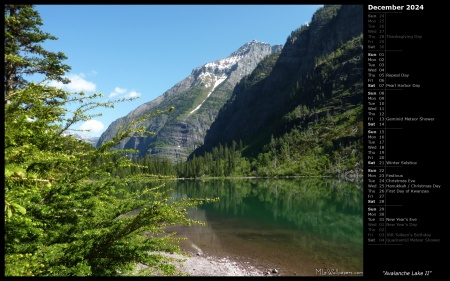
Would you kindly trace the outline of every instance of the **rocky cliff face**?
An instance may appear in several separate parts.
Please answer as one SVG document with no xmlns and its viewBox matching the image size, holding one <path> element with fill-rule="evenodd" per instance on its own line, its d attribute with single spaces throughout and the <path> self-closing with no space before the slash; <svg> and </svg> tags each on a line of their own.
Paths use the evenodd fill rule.
<svg viewBox="0 0 450 281">
<path fill-rule="evenodd" d="M 264 65 L 260 65 L 247 77 L 240 82 L 236 87 L 229 102 L 223 107 L 205 138 L 204 145 L 196 150 L 195 154 L 200 155 L 221 143 L 223 144 L 241 140 L 248 144 L 259 142 L 260 146 L 269 140 L 271 135 L 276 135 L 283 132 L 290 124 L 283 123 L 283 117 L 300 105 L 312 111 L 324 111 L 335 100 L 342 99 L 342 105 L 349 101 L 353 105 L 362 103 L 362 42 L 360 48 L 346 60 L 342 59 L 341 68 L 331 71 L 326 70 L 330 78 L 323 81 L 314 78 L 319 76 L 324 67 L 319 68 L 318 62 L 325 58 L 351 40 L 361 35 L 363 31 L 363 9 L 361 5 L 326 5 L 316 12 L 309 25 L 304 25 L 290 35 L 278 57 L 275 57 Z M 344 97 L 336 96 L 338 92 L 343 93 L 346 89 L 353 94 Z M 333 106 L 333 110 L 344 110 Z M 313 119 L 322 117 L 316 114 Z"/>
<path fill-rule="evenodd" d="M 229 98 L 236 84 L 245 76 L 252 72 L 261 60 L 272 53 L 281 51 L 282 45 L 272 45 L 254 40 L 241 47 L 226 58 L 214 61 L 193 69 L 191 74 L 156 99 L 140 106 L 125 116 L 114 121 L 101 136 L 97 145 L 112 139 L 118 131 L 120 126 L 129 124 L 133 118 L 158 110 L 164 110 L 172 106 L 175 108 L 171 113 L 158 115 L 147 120 L 143 124 L 149 131 L 157 133 L 146 137 L 131 137 L 122 141 L 118 148 L 130 148 L 139 150 L 141 156 L 148 154 L 169 158 L 175 161 L 179 159 L 183 162 L 191 151 L 203 143 L 204 137 L 211 124 L 215 119 L 219 110 Z"/>
</svg>

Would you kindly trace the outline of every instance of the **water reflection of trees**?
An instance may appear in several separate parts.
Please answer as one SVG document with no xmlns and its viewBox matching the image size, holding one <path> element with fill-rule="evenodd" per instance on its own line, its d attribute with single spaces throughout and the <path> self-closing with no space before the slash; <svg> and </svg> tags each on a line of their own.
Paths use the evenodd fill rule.
<svg viewBox="0 0 450 281">
<path fill-rule="evenodd" d="M 347 242 L 353 244 L 362 245 L 363 211 L 362 190 L 355 183 L 321 178 L 310 178 L 306 179 L 248 179 L 194 180 L 170 181 L 166 182 L 166 188 L 172 189 L 172 196 L 177 199 L 182 197 L 197 198 L 212 198 L 219 197 L 220 201 L 206 204 L 201 207 L 225 216 L 239 216 L 244 221 L 260 220 L 275 221 L 277 227 L 295 227 L 301 230 L 336 241 Z"/>
</svg>

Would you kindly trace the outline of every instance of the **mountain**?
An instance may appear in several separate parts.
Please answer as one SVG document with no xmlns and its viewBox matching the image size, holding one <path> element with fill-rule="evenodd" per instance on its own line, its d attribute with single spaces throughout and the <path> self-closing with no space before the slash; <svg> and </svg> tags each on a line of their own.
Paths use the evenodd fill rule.
<svg viewBox="0 0 450 281">
<path fill-rule="evenodd" d="M 203 143 L 204 136 L 215 118 L 219 110 L 229 98 L 235 85 L 246 75 L 250 74 L 258 63 L 267 56 L 281 51 L 282 45 L 272 45 L 254 40 L 245 44 L 229 56 L 203 65 L 192 70 L 191 74 L 155 99 L 140 106 L 125 116 L 114 121 L 100 137 L 97 146 L 112 139 L 121 127 L 130 124 L 132 120 L 145 114 L 174 107 L 174 111 L 155 116 L 144 121 L 143 126 L 155 134 L 143 137 L 137 136 L 132 136 L 123 140 L 117 148 L 137 149 L 141 157 L 148 154 L 163 157 L 167 157 L 174 162 L 178 159 L 184 161 L 195 148 Z"/>
<path fill-rule="evenodd" d="M 78 134 L 72 133 L 63 133 L 63 136 L 71 136 L 81 141 L 82 141 L 86 142 L 90 144 L 94 147 L 96 147 L 97 143 L 99 139 L 99 137 L 92 137 Z"/>
<path fill-rule="evenodd" d="M 73 137 L 75 137 L 81 140 L 91 144 L 94 147 L 96 147 L 97 143 L 99 139 L 99 137 L 95 137 L 83 136 L 76 135 Z"/>
<path fill-rule="evenodd" d="M 291 33 L 280 54 L 268 56 L 258 65 L 252 73 L 244 77 L 236 86 L 229 100 L 222 108 L 205 136 L 204 144 L 196 149 L 190 157 L 203 155 L 222 145 L 231 146 L 233 141 L 238 143 L 242 141 L 245 150 L 243 154 L 254 159 L 258 158 L 260 166 L 269 165 L 262 160 L 264 154 L 273 161 L 278 170 L 281 163 L 280 158 L 286 158 L 285 162 L 296 169 L 302 163 L 303 170 L 299 167 L 295 174 L 301 174 L 309 164 L 302 161 L 313 155 L 331 172 L 342 159 L 352 159 L 345 169 L 350 170 L 352 165 L 363 166 L 354 155 L 362 156 L 363 42 L 363 5 L 326 5 L 315 12 L 310 23 L 302 26 Z"/>
</svg>

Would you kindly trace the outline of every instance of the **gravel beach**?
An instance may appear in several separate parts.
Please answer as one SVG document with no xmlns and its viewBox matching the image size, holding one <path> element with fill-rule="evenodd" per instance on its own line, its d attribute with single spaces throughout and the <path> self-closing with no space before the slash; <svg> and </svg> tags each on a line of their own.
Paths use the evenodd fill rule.
<svg viewBox="0 0 450 281">
<path fill-rule="evenodd" d="M 183 255 L 175 253 L 159 252 L 157 253 L 180 261 L 173 262 L 180 273 L 178 276 L 183 276 L 187 274 L 189 276 L 278 276 L 278 271 L 269 269 L 263 271 L 248 262 L 237 261 L 227 257 L 221 257 L 211 256 L 203 253 L 203 251 L 191 242 L 192 249 L 195 251 L 185 250 Z M 144 265 L 139 265 L 137 270 L 141 269 Z"/>
<path fill-rule="evenodd" d="M 177 254 L 166 254 L 169 256 L 177 258 L 183 259 L 183 262 L 177 264 L 177 268 L 182 272 L 189 274 L 191 276 L 264 276 L 265 274 L 251 265 L 247 264 L 243 264 L 233 261 L 228 258 L 219 258 L 208 256 L 198 255 L 188 256 L 184 256 Z"/>
</svg>

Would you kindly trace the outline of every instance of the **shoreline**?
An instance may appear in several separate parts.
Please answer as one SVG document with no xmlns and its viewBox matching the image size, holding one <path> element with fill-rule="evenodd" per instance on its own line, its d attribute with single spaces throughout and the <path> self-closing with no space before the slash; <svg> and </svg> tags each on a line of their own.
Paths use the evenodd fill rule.
<svg viewBox="0 0 450 281">
<path fill-rule="evenodd" d="M 181 248 L 181 253 L 155 252 L 151 252 L 178 260 L 170 262 L 176 266 L 177 273 L 173 276 L 235 276 L 279 276 L 278 270 L 274 269 L 267 269 L 261 270 L 261 266 L 252 263 L 248 261 L 239 261 L 228 256 L 222 257 L 205 254 L 198 246 L 193 243 L 190 243 L 190 249 Z M 133 275 L 137 274 L 139 270 L 143 269 L 145 266 L 139 263 Z M 160 275 L 151 275 L 155 277 Z"/>
<path fill-rule="evenodd" d="M 185 252 L 188 256 L 184 256 L 179 254 L 168 254 L 168 256 L 184 260 L 177 265 L 176 266 L 179 271 L 190 276 L 264 276 L 265 274 L 250 264 L 245 264 L 232 260 L 228 257 L 220 258 L 213 256 L 206 256 L 202 254 L 197 254 L 193 255 Z"/>
<path fill-rule="evenodd" d="M 276 273 L 263 272 L 252 265 L 232 260 L 228 257 L 221 258 L 213 256 L 209 256 L 199 253 L 195 254 L 183 251 L 183 254 L 163 252 L 155 252 L 159 254 L 179 260 L 179 261 L 170 262 L 175 265 L 179 274 L 172 275 L 174 276 L 185 276 L 189 277 L 200 276 L 265 276 L 270 275 L 277 276 Z M 136 273 L 145 266 L 139 264 L 135 272 Z M 153 276 L 159 276 L 158 274 Z"/>
</svg>

